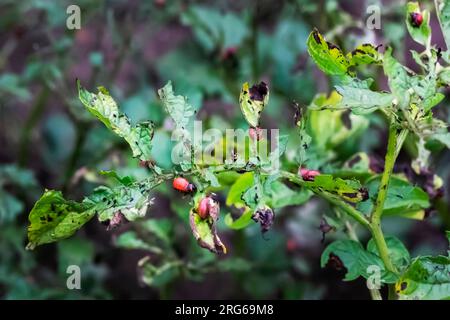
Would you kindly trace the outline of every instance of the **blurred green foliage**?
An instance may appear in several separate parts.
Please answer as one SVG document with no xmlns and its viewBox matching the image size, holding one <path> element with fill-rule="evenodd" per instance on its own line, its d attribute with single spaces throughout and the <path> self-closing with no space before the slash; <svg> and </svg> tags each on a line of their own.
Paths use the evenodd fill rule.
<svg viewBox="0 0 450 320">
<path fill-rule="evenodd" d="M 276 127 L 289 134 L 295 132 L 293 100 L 302 105 L 319 104 L 328 98 L 334 81 L 323 76 L 308 56 L 306 47 L 309 31 L 316 26 L 347 53 L 361 43 L 391 44 L 403 63 L 409 64 L 409 50 L 413 45 L 403 24 L 404 8 L 394 0 L 382 6 L 382 30 L 375 32 L 364 27 L 366 5 L 382 1 L 363 1 L 353 7 L 352 1 L 319 1 L 309 0 L 236 2 L 223 0 L 219 1 L 78 1 L 82 14 L 82 30 L 66 30 L 66 8 L 72 1 L 29 0 L 25 1 L 1 0 L 0 5 L 0 127 L 0 297 L 5 299 L 174 298 L 262 298 L 315 299 L 336 297 L 336 289 L 342 298 L 369 298 L 362 280 L 343 289 L 337 272 L 319 268 L 322 233 L 317 229 L 323 216 L 331 225 L 335 213 L 325 203 L 315 200 L 299 207 L 310 195 L 301 193 L 291 204 L 281 197 L 272 199 L 273 203 L 290 206 L 277 212 L 276 227 L 263 240 L 255 223 L 245 230 L 226 231 L 234 212 L 223 207 L 219 227 L 233 248 L 232 253 L 219 259 L 197 246 L 187 227 L 189 209 L 186 201 L 173 193 L 169 185 L 161 185 L 155 192 L 156 201 L 147 218 L 109 233 L 95 220 L 75 237 L 33 252 L 25 251 L 27 214 L 45 188 L 62 189 L 70 199 L 79 199 L 100 183 L 115 186 L 114 178 L 97 173 L 102 170 L 115 170 L 119 176 L 130 176 L 138 180 L 146 177 L 146 172 L 131 156 L 126 145 L 90 116 L 77 99 L 75 77 L 91 88 L 100 83 L 106 85 L 133 123 L 152 119 L 156 125 L 152 158 L 163 168 L 170 168 L 171 130 L 155 90 L 171 79 L 178 93 L 187 96 L 208 126 L 217 128 L 246 127 L 237 105 L 241 83 L 265 80 L 271 87 L 271 101 L 264 113 L 262 121 L 267 128 Z M 311 163 L 325 172 L 346 174 L 338 170 L 350 156 L 361 150 L 375 158 L 383 158 L 386 125 L 378 114 L 362 116 L 357 126 L 367 129 L 362 137 L 361 130 L 347 131 L 344 114 L 322 114 L 311 114 L 317 124 L 309 133 L 322 148 L 309 154 Z M 385 222 L 386 234 L 397 234 L 410 249 L 413 257 L 425 252 L 433 256 L 446 251 L 447 243 L 441 231 L 450 227 L 448 192 L 434 204 L 437 214 L 422 222 L 398 222 L 395 217 Z M 432 161 L 433 168 L 448 184 L 450 153 L 438 146 Z M 80 265 L 82 272 L 82 290 L 66 289 L 67 267 L 73 264 Z M 386 88 L 385 78 L 371 66 L 361 71 L 376 80 L 375 85 L 381 90 Z M 346 227 L 337 223 L 325 239 L 342 239 Z M 435 111 L 441 119 L 450 120 L 447 97 Z M 414 144 L 406 141 L 408 151 L 400 156 L 404 164 L 417 154 Z M 370 239 L 364 231 L 358 229 L 354 232 L 364 241 Z M 295 155 L 286 153 L 289 163 L 296 163 Z M 280 195 L 294 191 L 282 189 L 273 192 Z M 300 142 L 292 139 L 287 147 L 297 146 Z M 352 125 L 359 120 L 350 116 Z M 392 201 L 392 208 L 399 204 Z"/>
</svg>

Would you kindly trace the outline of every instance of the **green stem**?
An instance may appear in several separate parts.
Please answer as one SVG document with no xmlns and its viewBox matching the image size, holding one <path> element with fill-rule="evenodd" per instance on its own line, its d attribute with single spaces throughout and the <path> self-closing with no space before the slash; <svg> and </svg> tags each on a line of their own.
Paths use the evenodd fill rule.
<svg viewBox="0 0 450 320">
<path fill-rule="evenodd" d="M 397 154 L 397 128 L 394 120 L 392 120 L 389 129 L 388 144 L 385 159 L 385 165 L 380 184 L 377 197 L 374 208 L 370 217 L 370 229 L 378 250 L 380 257 L 388 270 L 396 273 L 397 271 L 390 258 L 388 249 L 381 227 L 381 216 L 383 211 L 388 189 L 390 178 L 392 174 Z"/>
<path fill-rule="evenodd" d="M 382 300 L 382 298 L 379 290 L 377 289 L 369 289 L 369 290 L 372 300 Z"/>
</svg>

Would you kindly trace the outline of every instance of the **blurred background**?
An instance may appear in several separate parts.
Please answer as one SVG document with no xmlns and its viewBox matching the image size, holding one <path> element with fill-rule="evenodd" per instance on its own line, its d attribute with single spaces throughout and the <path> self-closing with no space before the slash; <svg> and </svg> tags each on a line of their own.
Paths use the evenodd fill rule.
<svg viewBox="0 0 450 320">
<path fill-rule="evenodd" d="M 145 177 L 147 173 L 132 157 L 125 144 L 85 111 L 77 97 L 75 78 L 91 91 L 100 85 L 105 86 L 132 121 L 153 120 L 157 125 L 153 150 L 154 159 L 161 167 L 170 168 L 171 132 L 155 91 L 171 79 L 177 93 L 185 95 L 199 110 L 198 117 L 213 128 L 246 127 L 238 105 L 239 90 L 243 82 L 266 81 L 270 86 L 270 102 L 262 118 L 263 126 L 293 133 L 294 101 L 307 106 L 318 93 L 330 94 L 334 82 L 316 68 L 306 52 L 306 39 L 314 26 L 347 52 L 360 43 L 391 44 L 398 60 L 413 67 L 409 50 L 417 47 L 407 34 L 404 22 L 404 1 L 297 0 L 285 1 L 203 1 L 169 0 L 90 1 L 0 0 L 0 297 L 4 299 L 195 299 L 199 298 L 334 299 L 370 299 L 365 280 L 342 283 L 344 271 L 320 267 L 320 254 L 330 240 L 346 236 L 339 226 L 322 241 L 321 220 L 330 210 L 327 204 L 315 198 L 303 205 L 287 207 L 278 211 L 274 227 L 263 240 L 257 224 L 243 230 L 229 230 L 221 221 L 220 232 L 229 249 L 229 255 L 218 257 L 196 246 L 187 223 L 188 201 L 173 192 L 169 183 L 154 191 L 155 203 L 143 221 L 128 224 L 110 232 L 94 218 L 71 239 L 25 251 L 27 215 L 45 188 L 62 190 L 66 198 L 79 200 L 97 185 L 112 183 L 96 173 L 111 168 L 122 174 Z M 414 254 L 442 254 L 448 246 L 442 230 L 450 229 L 447 188 L 442 198 L 435 200 L 424 221 L 388 219 L 384 226 L 386 234 L 396 234 Z M 386 125 L 381 115 L 371 113 L 366 131 L 357 133 L 338 143 L 327 143 L 325 149 L 331 154 L 329 167 L 338 166 L 356 152 L 363 151 L 382 165 L 386 143 Z M 450 183 L 450 152 L 439 149 L 434 152 L 431 168 L 444 179 L 445 185 Z M 67 265 L 80 265 L 82 273 L 82 290 L 66 289 Z M 81 7 L 81 30 L 69 30 L 66 26 L 67 8 L 71 3 Z M 366 28 L 367 6 L 377 4 L 381 10 L 381 31 Z M 361 73 L 376 79 L 378 89 L 386 89 L 386 82 L 380 69 L 369 67 Z M 414 150 L 407 143 L 395 169 L 400 171 L 409 166 Z M 439 118 L 449 121 L 448 97 L 434 109 Z M 432 10 L 433 43 L 444 46 L 434 11 Z M 361 230 L 355 230 L 362 242 L 369 236 Z M 432 1 L 422 1 L 424 7 L 432 7 Z M 223 213 L 231 211 L 223 206 Z"/>
</svg>

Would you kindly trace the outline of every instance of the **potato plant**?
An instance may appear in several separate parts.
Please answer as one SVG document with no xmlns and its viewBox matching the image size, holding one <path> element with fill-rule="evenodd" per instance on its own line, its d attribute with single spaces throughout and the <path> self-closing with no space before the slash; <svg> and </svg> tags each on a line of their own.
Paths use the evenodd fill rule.
<svg viewBox="0 0 450 320">
<path fill-rule="evenodd" d="M 277 216 L 277 210 L 287 206 L 304 204 L 313 197 L 322 198 L 334 208 L 335 217 L 323 221 L 319 229 L 325 234 L 338 225 L 344 225 L 349 239 L 334 241 L 324 249 L 321 259 L 321 266 L 332 265 L 345 269 L 345 281 L 365 278 L 373 299 L 382 299 L 380 288 L 387 285 L 389 299 L 450 299 L 450 259 L 448 255 L 411 257 L 409 251 L 397 237 L 383 233 L 382 218 L 396 215 L 405 219 L 423 219 L 431 205 L 430 198 L 439 196 L 444 186 L 441 178 L 434 173 L 428 160 L 434 148 L 450 148 L 450 136 L 447 123 L 434 117 L 432 109 L 444 99 L 441 88 L 450 85 L 450 52 L 431 45 L 430 13 L 411 1 L 407 6 L 405 21 L 407 29 L 412 38 L 424 48 L 422 52 L 410 51 L 421 72 L 417 73 L 399 63 L 390 45 L 362 44 L 347 53 L 329 41 L 316 29 L 311 32 L 307 41 L 309 55 L 321 71 L 338 83 L 330 94 L 318 94 L 308 106 L 300 106 L 294 102 L 293 116 L 297 134 L 296 138 L 286 134 L 266 136 L 261 118 L 264 109 L 270 102 L 269 84 L 263 81 L 251 85 L 244 83 L 236 100 L 248 125 L 243 144 L 221 138 L 206 158 L 202 145 L 192 136 L 197 108 L 191 105 L 186 97 L 176 94 L 171 82 L 158 90 L 158 95 L 171 121 L 170 125 L 178 142 L 176 146 L 180 160 L 170 169 L 164 169 L 152 159 L 152 146 L 159 143 L 154 137 L 155 125 L 150 121 L 132 124 L 105 87 L 99 87 L 97 92 L 92 92 L 77 82 L 79 100 L 89 112 L 128 144 L 134 158 L 148 170 L 148 176 L 141 181 L 129 176 L 120 176 L 114 171 L 101 171 L 102 176 L 115 180 L 115 185 L 99 186 L 80 202 L 65 199 L 60 191 L 46 190 L 29 214 L 28 249 L 67 238 L 95 216 L 111 230 L 126 222 L 143 223 L 161 242 L 171 242 L 163 232 L 167 226 L 141 221 L 143 217 L 151 213 L 152 190 L 167 182 L 192 206 L 185 220 L 185 228 L 190 228 L 199 246 L 216 254 L 225 254 L 229 251 L 218 227 L 221 211 L 220 204 L 237 209 L 239 216 L 227 214 L 223 219 L 230 229 L 242 229 L 257 222 L 264 236 L 268 236 Z M 331 160 L 323 150 L 368 129 L 367 114 L 381 114 L 388 125 L 385 161 L 377 168 L 364 151 L 353 155 L 338 168 L 327 166 Z M 396 160 L 406 140 L 413 144 L 417 155 L 411 165 L 414 175 L 425 179 L 424 185 L 416 185 L 410 176 L 394 171 Z M 145 258 L 139 264 L 147 266 L 149 284 L 165 280 L 157 277 L 169 270 L 193 270 L 189 261 L 172 259 L 157 267 Z M 450 2 L 436 0 L 436 10 L 446 43 L 450 47 Z M 374 79 L 362 77 L 363 68 L 378 68 L 384 73 L 390 91 L 376 90 Z M 130 243 L 158 254 L 163 253 L 150 242 L 128 232 L 119 236 L 118 243 Z M 360 243 L 354 228 L 366 229 L 372 237 L 367 244 Z M 226 201 L 219 201 L 218 194 L 226 194 Z"/>
</svg>

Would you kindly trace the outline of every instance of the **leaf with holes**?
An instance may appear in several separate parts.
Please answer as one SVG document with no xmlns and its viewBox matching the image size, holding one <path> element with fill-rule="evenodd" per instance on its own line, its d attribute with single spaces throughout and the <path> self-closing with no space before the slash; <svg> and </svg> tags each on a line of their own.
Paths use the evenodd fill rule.
<svg viewBox="0 0 450 320">
<path fill-rule="evenodd" d="M 443 256 L 438 256 L 434 257 L 428 256 L 423 256 L 415 259 L 402 275 L 395 285 L 396 292 L 401 300 L 437 300 L 442 299 L 446 300 L 450 299 L 450 258 Z"/>
<path fill-rule="evenodd" d="M 93 204 L 81 203 L 64 199 L 61 192 L 50 190 L 44 193 L 34 206 L 29 215 L 28 241 L 27 249 L 34 249 L 36 246 L 61 240 L 71 236 L 80 228 L 94 216 L 95 212 Z"/>
<path fill-rule="evenodd" d="M 126 140 L 132 150 L 133 156 L 142 160 L 149 160 L 151 157 L 151 145 L 154 132 L 154 126 L 153 122 L 143 122 L 136 125 L 132 126 L 129 119 L 125 114 L 121 112 L 117 104 L 104 87 L 99 87 L 97 94 L 92 93 L 83 88 L 78 79 L 77 81 L 78 91 L 80 100 L 89 112 L 99 119 L 107 128 Z"/>
</svg>

